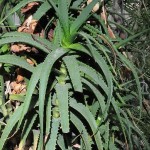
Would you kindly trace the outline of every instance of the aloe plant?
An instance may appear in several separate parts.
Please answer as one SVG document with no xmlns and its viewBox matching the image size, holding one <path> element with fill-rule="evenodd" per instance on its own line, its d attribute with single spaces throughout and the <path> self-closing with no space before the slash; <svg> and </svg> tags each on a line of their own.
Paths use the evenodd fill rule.
<svg viewBox="0 0 150 150">
<path fill-rule="evenodd" d="M 40 51 L 44 52 L 44 58 L 41 62 L 34 66 L 29 65 L 23 57 L 7 54 L 0 56 L 0 63 L 5 64 L 9 64 L 21 67 L 32 75 L 28 81 L 26 94 L 22 96 L 22 100 L 19 107 L 13 113 L 6 122 L 6 126 L 0 125 L 3 129 L 0 141 L 0 149 L 4 149 L 8 138 L 12 133 L 21 132 L 21 136 L 20 140 L 19 149 L 22 149 L 29 134 L 33 131 L 33 149 L 44 150 L 62 149 L 74 149 L 77 144 L 78 148 L 87 150 L 94 149 L 102 150 L 115 149 L 140 149 L 143 147 L 149 150 L 149 146 L 143 134 L 136 125 L 128 108 L 128 101 L 135 97 L 139 101 L 141 107 L 142 99 L 141 88 L 137 71 L 134 65 L 121 53 L 119 49 L 136 36 L 132 36 L 124 41 L 119 40 L 115 44 L 106 31 L 107 28 L 98 15 L 92 13 L 92 9 L 98 2 L 102 5 L 99 0 L 94 0 L 88 5 L 82 0 L 71 1 L 65 0 L 60 0 L 56 1 L 50 0 L 47 1 L 39 0 L 41 5 L 33 15 L 33 19 L 40 20 L 50 9 L 53 13 L 53 18 L 48 23 L 46 27 L 45 32 L 55 24 L 54 31 L 54 35 L 52 41 L 33 35 L 25 33 L 11 32 L 3 34 L 0 40 L 0 45 L 19 42 L 34 46 Z M 124 83 L 120 83 L 120 77 L 118 73 L 118 68 L 123 65 L 131 70 L 136 83 L 135 90 L 131 92 L 129 87 Z M 31 1 L 23 0 L 14 7 L 0 22 L 4 22 L 9 16 Z M 1 104 L 1 108 L 5 105 L 5 101 Z M 91 17 L 95 19 L 93 25 Z M 1 90 L 3 86 L 1 79 Z M 143 145 L 138 143 L 142 141 Z M 4 99 L 7 100 L 6 96 Z"/>
</svg>

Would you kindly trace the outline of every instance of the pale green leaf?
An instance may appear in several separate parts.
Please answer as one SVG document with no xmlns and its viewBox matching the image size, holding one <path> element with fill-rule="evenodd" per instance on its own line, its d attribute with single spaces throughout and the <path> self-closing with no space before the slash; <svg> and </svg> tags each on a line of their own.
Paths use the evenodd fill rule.
<svg viewBox="0 0 150 150">
<path fill-rule="evenodd" d="M 95 0 L 93 1 L 83 9 L 81 13 L 72 24 L 70 28 L 70 34 L 75 34 L 83 24 L 89 17 L 91 14 L 91 12 L 96 3 L 100 1 L 99 0 Z"/>
<path fill-rule="evenodd" d="M 71 107 L 83 116 L 86 120 L 90 126 L 91 129 L 95 139 L 97 147 L 99 150 L 103 150 L 103 146 L 101 138 L 100 133 L 101 132 L 97 131 L 98 126 L 97 125 L 94 117 L 88 109 L 89 108 L 86 108 L 83 104 L 79 103 L 77 103 L 75 99 L 70 99 L 70 107 Z"/>
<path fill-rule="evenodd" d="M 60 121 L 57 119 L 53 118 L 52 123 L 51 132 L 50 137 L 47 143 L 46 142 L 46 146 L 45 150 L 55 150 L 56 148 L 56 144 L 58 133 Z"/>
<path fill-rule="evenodd" d="M 6 142 L 7 139 L 14 126 L 15 126 L 21 116 L 21 113 L 20 113 L 23 109 L 23 105 L 21 105 L 20 107 L 19 105 L 19 109 L 18 107 L 15 112 L 14 112 L 12 116 L 11 115 L 7 123 L 7 124 L 3 130 L 0 140 L 0 149 L 2 150 L 3 147 L 5 142 Z"/>
<path fill-rule="evenodd" d="M 66 35 L 66 37 L 70 34 L 69 31 L 69 23 L 68 8 L 70 6 L 67 5 L 68 1 L 69 0 L 65 0 L 61 1 L 63 0 L 58 0 L 58 15 L 60 22 L 61 25 L 65 35 Z"/>
<path fill-rule="evenodd" d="M 21 124 L 29 108 L 30 102 L 31 104 L 32 96 L 33 94 L 36 86 L 40 78 L 41 73 L 43 65 L 44 64 L 41 64 L 37 66 L 34 71 L 29 82 L 29 84 L 27 90 L 26 95 L 23 105 L 22 103 L 23 107 L 23 110 L 20 112 L 21 116 L 19 119 L 19 120 L 18 129 Z"/>
<path fill-rule="evenodd" d="M 49 94 L 49 97 L 47 101 L 46 110 L 46 135 L 48 135 L 50 131 L 50 127 L 52 114 L 51 113 L 52 107 L 52 103 L 51 94 Z"/>
<path fill-rule="evenodd" d="M 27 62 L 26 60 L 17 56 L 13 55 L 1 55 L 0 58 L 0 63 L 6 63 L 18 66 L 23 68 L 31 72 L 33 72 L 34 71 L 34 67 L 32 66 L 28 63 Z"/>
<path fill-rule="evenodd" d="M 39 109 L 40 125 L 40 132 L 41 130 L 40 137 L 40 143 L 39 145 L 41 149 L 43 146 L 43 123 L 44 119 L 43 121 L 44 115 L 44 108 L 45 96 L 48 82 L 50 73 L 51 73 L 52 69 L 53 66 L 56 61 L 58 61 L 58 59 L 64 55 L 67 51 L 62 48 L 63 49 L 59 48 L 53 51 L 49 54 L 47 56 L 43 64 L 42 70 L 40 71 L 42 71 L 40 75 L 40 79 L 39 96 Z"/>
<path fill-rule="evenodd" d="M 31 129 L 34 123 L 36 118 L 37 118 L 37 114 L 36 113 L 33 117 L 32 115 L 32 118 L 28 120 L 27 118 L 25 125 L 24 123 L 24 129 L 22 134 L 21 141 L 19 145 L 19 150 L 23 149 L 23 148 L 25 145 L 26 140 L 28 135 L 29 135 L 29 132 L 31 132 Z"/>
<path fill-rule="evenodd" d="M 98 101 L 101 108 L 102 113 L 104 113 L 106 108 L 106 103 L 105 105 L 104 97 L 97 88 L 93 85 L 87 80 L 83 78 L 82 77 L 82 82 L 88 86 L 91 90 L 91 92 L 93 92 Z"/>
<path fill-rule="evenodd" d="M 88 150 L 92 150 L 91 143 L 90 142 L 90 138 L 85 127 L 81 121 L 77 116 L 72 113 L 70 113 L 71 122 L 73 123 L 81 135 L 81 139 L 83 139 L 84 145 L 84 149 Z"/>
<path fill-rule="evenodd" d="M 67 147 L 65 143 L 64 138 L 60 133 L 58 137 L 57 143 L 61 149 L 62 150 L 67 150 L 69 149 L 65 147 Z"/>
<path fill-rule="evenodd" d="M 51 4 L 50 6 L 49 2 L 46 1 L 42 4 L 41 4 L 37 11 L 35 13 L 34 12 L 33 19 L 40 20 L 42 17 L 43 16 L 45 15 L 47 11 L 51 8 Z"/>
<path fill-rule="evenodd" d="M 67 69 L 69 73 L 70 78 L 73 85 L 74 90 L 80 92 L 82 92 L 83 91 L 82 86 L 80 74 L 80 72 L 77 60 L 76 59 L 74 56 L 67 56 L 63 58 L 65 65 L 66 63 Z"/>
<path fill-rule="evenodd" d="M 68 104 L 69 106 L 68 102 L 69 104 L 68 99 L 68 88 L 66 84 L 64 85 L 58 83 L 57 85 L 56 83 L 56 92 L 59 104 L 58 106 L 59 108 L 60 115 L 61 121 L 61 125 L 63 133 L 68 133 L 69 131 L 69 108 Z"/>
</svg>

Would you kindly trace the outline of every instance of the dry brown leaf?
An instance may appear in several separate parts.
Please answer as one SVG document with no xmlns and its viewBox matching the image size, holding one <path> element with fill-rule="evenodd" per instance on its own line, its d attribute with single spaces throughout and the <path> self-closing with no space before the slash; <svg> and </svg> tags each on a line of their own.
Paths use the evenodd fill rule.
<svg viewBox="0 0 150 150">
<path fill-rule="evenodd" d="M 24 26 L 22 26 L 18 28 L 18 32 L 23 32 L 25 28 L 26 30 L 26 27 Z"/>
<path fill-rule="evenodd" d="M 21 86 L 20 90 L 21 90 L 25 88 L 24 81 L 23 83 L 24 79 L 23 73 L 21 68 L 17 68 L 16 71 L 17 75 L 16 82 L 17 84 L 21 83 Z"/>
<path fill-rule="evenodd" d="M 11 51 L 16 52 L 20 52 L 20 49 L 18 45 L 12 45 L 10 49 Z"/>
<path fill-rule="evenodd" d="M 31 47 L 27 46 L 23 44 L 16 44 L 12 45 L 10 49 L 11 51 L 16 53 L 17 52 L 26 51 L 30 52 L 31 51 Z"/>
<path fill-rule="evenodd" d="M 120 35 L 119 35 L 121 39 L 126 39 L 126 34 L 123 32 L 121 32 Z"/>
<path fill-rule="evenodd" d="M 53 37 L 54 31 L 55 30 L 51 29 L 50 30 L 48 33 L 48 37 L 50 40 L 51 42 L 53 39 Z"/>
<path fill-rule="evenodd" d="M 107 25 L 108 32 L 110 37 L 112 38 L 116 38 L 115 35 L 112 30 L 108 24 L 107 18 L 107 14 L 105 6 L 102 7 L 101 18 L 104 20 L 105 24 L 106 25 Z"/>
<path fill-rule="evenodd" d="M 25 13 L 32 9 L 34 7 L 39 5 L 39 3 L 37 2 L 30 2 L 32 3 L 28 3 L 25 7 L 21 9 L 21 13 Z"/>
<path fill-rule="evenodd" d="M 38 35 L 38 36 L 43 37 L 44 35 L 44 30 L 41 29 L 43 28 L 38 28 L 40 29 L 38 34 L 38 31 L 37 33 L 33 33 L 35 32 L 35 29 L 37 26 L 40 27 L 37 20 L 32 20 L 32 15 L 30 15 L 25 21 L 22 26 L 21 25 L 18 29 L 18 32 L 24 32 L 26 33 Z M 37 53 L 38 51 L 36 48 L 27 46 L 24 44 L 15 44 L 11 46 L 11 51 L 14 52 L 18 52 L 25 51 L 29 52 L 33 51 L 33 52 Z"/>
<path fill-rule="evenodd" d="M 82 147 L 78 144 L 74 144 L 73 147 L 76 148 L 80 149 Z"/>
<path fill-rule="evenodd" d="M 11 82 L 10 84 L 12 91 L 11 93 L 14 94 L 26 93 L 26 87 L 25 83 L 18 83 L 15 81 Z"/>
<path fill-rule="evenodd" d="M 108 24 L 108 32 L 110 37 L 115 39 L 116 38 L 112 30 Z"/>
<path fill-rule="evenodd" d="M 21 94 L 26 93 L 26 85 L 24 84 L 23 83 L 20 89 L 20 93 L 23 93 Z"/>
<path fill-rule="evenodd" d="M 32 15 L 29 15 L 25 21 L 24 20 L 23 26 L 29 27 L 32 21 L 33 17 Z"/>
<path fill-rule="evenodd" d="M 34 62 L 30 59 L 27 58 L 26 60 L 29 64 L 33 66 L 34 64 Z"/>
<path fill-rule="evenodd" d="M 44 35 L 44 31 L 40 25 L 37 20 L 32 20 L 32 15 L 30 15 L 25 21 L 22 26 L 21 25 L 18 29 L 18 32 L 23 32 L 37 35 L 41 37 L 45 36 Z"/>
<path fill-rule="evenodd" d="M 28 30 L 32 30 L 28 28 L 30 28 L 31 21 L 32 23 L 32 17 L 33 19 L 32 15 L 29 15 L 25 21 L 24 21 L 23 25 L 18 28 L 18 32 L 21 32 L 34 33 L 30 31 L 26 31 Z"/>
<path fill-rule="evenodd" d="M 32 52 L 36 53 L 40 52 L 34 47 L 32 47 L 31 50 Z"/>
<path fill-rule="evenodd" d="M 17 83 L 24 81 L 24 77 L 23 76 L 18 74 L 16 79 Z"/>
<path fill-rule="evenodd" d="M 14 81 L 10 83 L 10 84 L 11 89 L 15 89 L 13 88 L 15 87 L 17 83 Z"/>
<path fill-rule="evenodd" d="M 38 24 L 38 21 L 36 20 L 32 20 L 30 24 L 31 30 L 32 28 L 33 32 Z"/>
<path fill-rule="evenodd" d="M 13 90 L 17 93 L 19 93 L 21 88 L 21 83 L 16 83 L 16 84 Z"/>
<path fill-rule="evenodd" d="M 106 26 L 107 24 L 107 16 L 105 7 L 103 5 L 102 10 L 101 17 L 105 22 Z"/>
</svg>

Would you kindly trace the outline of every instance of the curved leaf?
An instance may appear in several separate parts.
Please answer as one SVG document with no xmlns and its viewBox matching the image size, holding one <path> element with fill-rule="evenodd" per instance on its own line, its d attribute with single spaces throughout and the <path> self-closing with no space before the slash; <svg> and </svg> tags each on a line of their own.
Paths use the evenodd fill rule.
<svg viewBox="0 0 150 150">
<path fill-rule="evenodd" d="M 20 116 L 19 120 L 18 129 L 21 124 L 24 118 L 24 117 L 26 114 L 28 110 L 30 103 L 32 99 L 32 96 L 34 92 L 36 86 L 40 78 L 41 73 L 43 65 L 44 64 L 41 64 L 37 66 L 34 71 L 29 82 L 29 84 L 27 90 L 25 99 L 23 105 L 22 103 L 23 107 L 23 108 L 21 112 L 20 111 L 21 117 Z"/>
<path fill-rule="evenodd" d="M 93 85 L 87 80 L 83 78 L 82 77 L 82 82 L 88 86 L 94 94 L 98 101 L 101 107 L 102 113 L 104 113 L 106 108 L 106 103 L 105 105 L 104 97 L 97 88 Z"/>
<path fill-rule="evenodd" d="M 63 60 L 67 67 L 67 69 L 69 73 L 70 78 L 73 85 L 74 90 L 80 92 L 82 92 L 83 91 L 82 86 L 80 74 L 80 72 L 77 60 L 76 60 L 75 56 L 65 56 L 63 59 Z"/>
<path fill-rule="evenodd" d="M 84 125 L 83 124 L 78 118 L 77 116 L 76 116 L 72 113 L 70 113 L 70 117 L 71 121 L 75 126 L 81 135 L 82 138 L 84 142 L 84 149 L 88 150 L 92 150 L 92 149 L 89 136 L 86 130 Z"/>
<path fill-rule="evenodd" d="M 86 75 L 87 79 L 89 75 L 90 79 L 91 80 L 97 85 L 101 87 L 102 90 L 103 88 L 103 90 L 107 95 L 108 91 L 108 88 L 102 77 L 99 73 L 99 72 L 96 71 L 96 70 L 89 66 L 83 63 L 79 62 L 80 65 L 79 66 L 80 71 L 84 73 L 83 78 L 86 73 L 87 77 Z"/>
<path fill-rule="evenodd" d="M 67 52 L 66 50 L 62 48 L 59 48 L 54 51 L 53 51 L 49 54 L 47 56 L 43 64 L 43 65 L 40 76 L 40 80 L 39 95 L 39 109 L 40 125 L 40 132 L 41 130 L 40 137 L 40 144 L 39 144 L 42 149 L 43 145 L 43 122 L 44 112 L 44 108 L 45 96 L 48 82 L 49 76 L 52 70 L 52 68 L 55 62 Z"/>
<path fill-rule="evenodd" d="M 30 120 L 26 120 L 24 127 L 24 130 L 22 134 L 21 141 L 19 145 L 19 146 L 18 150 L 22 150 L 23 146 L 24 147 L 28 134 L 29 136 L 29 132 L 30 132 L 32 127 L 34 123 L 36 118 L 37 118 L 37 114 L 36 114 L 30 119 L 32 120 L 28 119 Z"/>
<path fill-rule="evenodd" d="M 33 72 L 34 71 L 35 67 L 31 66 L 28 62 L 27 64 L 27 61 L 17 56 L 13 55 L 1 55 L 0 58 L 0 63 L 6 63 L 18 66 L 23 68 L 31 72 Z"/>
<path fill-rule="evenodd" d="M 19 42 L 25 43 L 36 47 L 47 53 L 51 52 L 50 51 L 50 50 L 43 46 L 46 46 L 41 43 L 42 42 L 38 42 L 34 39 L 33 39 L 31 35 L 28 35 L 28 37 L 21 36 L 7 37 L 0 39 L 0 45 L 6 44 L 10 43 Z"/>
<path fill-rule="evenodd" d="M 120 53 L 111 41 L 107 36 L 103 35 L 103 36 L 107 41 L 108 43 L 113 49 L 117 54 L 121 61 L 128 66 L 131 70 L 135 79 L 137 87 L 138 92 L 138 96 L 140 97 L 138 97 L 140 105 L 140 116 L 141 118 L 141 114 L 142 102 L 142 92 L 140 83 L 138 75 L 136 70 L 135 67 L 131 61 L 130 63 L 130 59 L 129 61 L 125 56 Z M 143 33 L 139 33 L 139 35 L 141 34 Z M 143 32 L 145 32 L 144 30 Z"/>
<path fill-rule="evenodd" d="M 82 36 L 86 39 L 89 44 L 89 50 L 91 54 L 91 55 L 95 61 L 99 66 L 101 68 L 108 85 L 108 94 L 107 92 L 108 100 L 106 106 L 105 113 L 103 115 L 104 120 L 105 120 L 107 115 L 106 115 L 109 108 L 111 102 L 113 89 L 113 85 L 112 78 L 113 76 L 106 61 L 105 60 L 101 55 L 93 46 L 90 41 L 88 37 L 88 34 L 84 33 L 81 33 Z"/>
<path fill-rule="evenodd" d="M 22 37 L 26 39 L 30 40 L 34 43 L 32 44 L 36 43 L 34 44 L 38 43 L 42 45 L 43 47 L 49 51 L 48 54 L 51 50 L 55 50 L 57 47 L 57 46 L 53 44 L 55 43 L 52 43 L 48 40 L 44 38 L 34 35 L 28 34 L 29 33 L 17 32 L 9 32 L 4 34 L 0 37 L 4 38 L 7 37 L 13 37 L 11 38 L 16 37 Z M 34 45 L 35 47 L 37 46 L 35 45 Z"/>
<path fill-rule="evenodd" d="M 33 18 L 37 20 L 40 20 L 41 17 L 45 15 L 47 11 L 51 8 L 51 4 L 50 6 L 49 2 L 46 1 L 42 4 L 41 4 L 37 11 L 34 13 Z"/>
<path fill-rule="evenodd" d="M 71 35 L 76 33 L 83 24 L 89 17 L 92 10 L 96 3 L 100 1 L 98 0 L 93 0 L 90 4 L 85 7 L 81 13 L 72 24 L 70 28 L 70 33 Z"/>
<path fill-rule="evenodd" d="M 100 132 L 98 131 L 97 130 L 98 127 L 94 118 L 90 111 L 82 104 L 81 103 L 77 103 L 75 99 L 70 99 L 70 107 L 71 107 L 82 115 L 86 120 L 90 126 L 91 129 L 96 142 L 97 147 L 99 150 L 103 150 L 102 140 L 101 139 Z"/>
<path fill-rule="evenodd" d="M 150 29 L 147 29 L 141 32 L 131 36 L 124 40 L 123 40 L 120 42 L 116 44 L 116 48 L 121 48 L 119 47 L 123 46 L 129 42 L 136 38 L 142 34 L 146 32 L 149 32 L 150 30 Z"/>
<path fill-rule="evenodd" d="M 21 105 L 21 107 L 20 105 L 18 109 L 16 109 L 16 110 L 13 114 L 9 119 L 6 126 L 5 127 L 1 136 L 0 141 L 0 149 L 2 150 L 3 147 L 5 142 L 6 142 L 7 138 L 9 135 L 11 131 L 18 121 L 21 116 L 21 113 L 20 113 L 23 109 L 23 105 Z"/>
</svg>

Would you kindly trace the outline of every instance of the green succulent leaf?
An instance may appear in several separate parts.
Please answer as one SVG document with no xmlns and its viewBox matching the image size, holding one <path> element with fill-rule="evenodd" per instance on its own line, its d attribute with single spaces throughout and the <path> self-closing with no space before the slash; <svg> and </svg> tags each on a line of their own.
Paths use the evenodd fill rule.
<svg viewBox="0 0 150 150">
<path fill-rule="evenodd" d="M 34 47 L 38 48 L 46 53 L 51 53 L 49 52 L 55 48 L 55 46 L 50 43 L 50 42 L 45 39 L 32 35 L 25 33 L 12 32 L 4 34 L 0 40 L 0 45 L 1 45 L 9 43 L 20 42 L 28 44 L 32 46 L 36 46 Z"/>
<path fill-rule="evenodd" d="M 88 132 L 87 134 L 87 129 L 86 131 L 85 127 L 79 118 L 72 113 L 70 113 L 71 122 L 73 123 L 81 135 L 82 138 L 84 143 L 84 148 L 82 149 L 91 150 L 92 149 L 91 144 L 90 138 Z"/>
<path fill-rule="evenodd" d="M 13 114 L 9 119 L 6 126 L 5 127 L 1 136 L 0 141 L 0 149 L 2 150 L 5 143 L 9 135 L 13 128 L 17 123 L 20 117 L 21 117 L 21 113 L 20 113 L 23 109 L 23 105 L 19 107 Z"/>
<path fill-rule="evenodd" d="M 70 78 L 73 85 L 74 90 L 80 92 L 82 92 L 83 91 L 82 86 L 80 74 L 79 66 L 77 61 L 75 57 L 76 56 L 65 56 L 63 59 L 65 64 L 66 64 L 67 69 L 69 73 Z"/>
<path fill-rule="evenodd" d="M 35 71 L 34 70 L 34 67 L 30 65 L 28 64 L 30 63 L 26 63 L 28 62 L 24 59 L 14 55 L 1 55 L 0 58 L 0 63 L 5 63 L 14 65 L 19 66 L 31 72 Z"/>
<path fill-rule="evenodd" d="M 23 109 L 24 110 L 20 111 L 21 117 L 19 119 L 18 128 L 19 128 L 25 116 L 28 111 L 30 103 L 31 103 L 32 97 L 33 94 L 37 84 L 40 78 L 41 73 L 43 65 L 44 64 L 41 64 L 37 66 L 34 71 L 29 82 L 29 84 L 27 90 L 25 99 L 23 105 L 22 103 L 23 107 Z"/>
<path fill-rule="evenodd" d="M 95 0 L 93 1 L 83 9 L 81 13 L 75 20 L 72 24 L 70 28 L 70 34 L 73 35 L 74 35 L 85 22 L 89 17 L 91 14 L 91 12 L 96 3 L 100 1 L 99 0 Z"/>
<path fill-rule="evenodd" d="M 68 148 L 66 148 L 64 139 L 63 135 L 59 134 L 58 136 L 57 143 L 61 149 L 62 150 L 68 150 Z"/>
<path fill-rule="evenodd" d="M 34 142 L 33 146 L 33 150 L 37 150 L 39 137 L 40 133 L 40 131 L 38 130 L 34 130 L 32 131 L 33 133 L 33 144 Z"/>
<path fill-rule="evenodd" d="M 46 148 L 44 149 L 49 150 L 50 149 L 55 150 L 56 148 L 56 143 L 58 135 L 59 126 L 60 122 L 59 119 L 57 119 L 53 118 L 52 123 L 51 132 L 50 137 L 46 144 Z"/>
<path fill-rule="evenodd" d="M 88 78 L 93 81 L 96 85 L 101 87 L 106 94 L 108 93 L 108 88 L 105 82 L 104 81 L 103 77 L 98 73 L 100 72 L 98 72 L 94 69 L 88 65 L 87 65 L 83 63 L 79 62 L 80 66 L 79 67 L 81 72 L 85 74 L 81 75 L 84 77 L 86 74 L 86 78 Z"/>
<path fill-rule="evenodd" d="M 41 4 L 37 11 L 34 13 L 33 18 L 37 20 L 39 20 L 46 14 L 49 9 L 50 11 L 51 5 L 50 6 L 49 2 L 45 1 L 45 2 Z"/>
<path fill-rule="evenodd" d="M 46 135 L 48 135 L 50 131 L 50 127 L 52 115 L 51 116 L 52 104 L 52 99 L 50 93 L 49 96 L 47 103 L 46 110 Z"/>
<path fill-rule="evenodd" d="M 90 126 L 91 129 L 96 142 L 97 147 L 99 150 L 103 150 L 103 146 L 100 134 L 99 130 L 98 132 L 97 129 L 98 127 L 94 118 L 90 111 L 82 104 L 81 103 L 77 103 L 75 99 L 70 99 L 70 107 L 71 107 L 83 116 L 86 120 Z"/>
<path fill-rule="evenodd" d="M 55 49 L 57 50 L 53 51 L 49 54 L 47 56 L 44 62 L 43 61 L 43 66 L 41 71 L 42 71 L 40 75 L 40 79 L 39 94 L 39 109 L 40 125 L 40 132 L 41 130 L 40 137 L 40 146 L 42 149 L 43 145 L 43 123 L 44 119 L 43 121 L 44 113 L 44 106 L 46 91 L 49 77 L 53 66 L 56 61 L 58 61 L 58 59 L 64 55 L 67 51 L 63 49 Z"/>
<path fill-rule="evenodd" d="M 34 123 L 36 118 L 37 118 L 37 114 L 36 114 L 30 119 L 25 121 L 24 128 L 21 139 L 21 141 L 19 145 L 19 149 L 22 149 L 25 145 L 26 140 L 28 135 L 29 135 L 29 131 L 30 132 L 32 127 Z"/>
<path fill-rule="evenodd" d="M 68 9 L 69 6 L 66 4 L 68 4 L 68 0 L 65 0 L 61 1 L 63 0 L 58 0 L 58 15 L 60 22 L 61 25 L 65 35 L 65 37 L 68 37 L 68 39 L 70 34 L 69 31 L 69 24 L 70 26 L 69 22 Z M 65 2 L 65 6 L 64 4 Z"/>
<path fill-rule="evenodd" d="M 56 83 L 56 92 L 59 104 L 58 106 L 59 108 L 60 115 L 61 125 L 63 133 L 68 133 L 70 128 L 69 127 L 69 104 L 68 100 L 69 102 L 68 95 L 68 88 L 66 84 L 64 85 L 58 83 L 57 85 Z"/>
<path fill-rule="evenodd" d="M 98 101 L 101 108 L 102 113 L 104 113 L 106 108 L 106 103 L 105 105 L 104 97 L 100 92 L 98 89 L 99 88 L 97 88 L 93 85 L 91 84 L 93 83 L 91 83 L 87 80 L 83 78 L 82 81 L 82 82 L 88 86 L 94 94 Z"/>
</svg>

